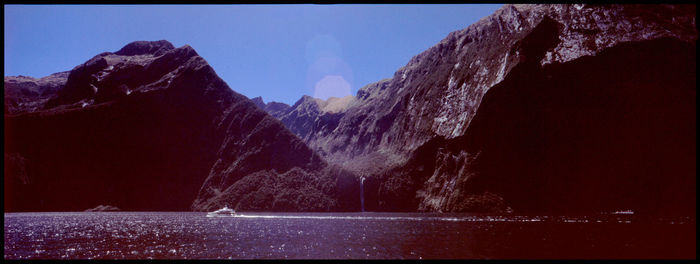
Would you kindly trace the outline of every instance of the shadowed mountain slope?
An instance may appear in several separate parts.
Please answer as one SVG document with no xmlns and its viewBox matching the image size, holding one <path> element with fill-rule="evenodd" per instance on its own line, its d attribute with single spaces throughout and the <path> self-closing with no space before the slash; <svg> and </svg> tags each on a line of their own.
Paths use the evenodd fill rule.
<svg viewBox="0 0 700 264">
<path fill-rule="evenodd" d="M 347 210 L 358 207 L 355 196 L 347 202 L 338 200 L 337 183 L 342 185 L 342 172 L 330 174 L 331 168 L 277 120 L 256 107 L 255 103 L 230 89 L 189 45 L 176 49 L 167 41 L 141 41 L 131 43 L 115 53 L 105 52 L 74 68 L 61 88 L 49 99 L 39 102 L 37 106 L 19 114 L 5 113 L 5 211 L 80 211 L 101 204 L 110 204 L 125 210 L 209 210 L 225 204 L 240 209 L 271 210 L 274 204 L 278 210 Z M 229 188 L 241 179 L 274 180 L 278 184 L 267 186 L 256 185 L 245 190 Z M 225 197 L 221 195 L 248 195 L 268 192 L 258 190 L 267 187 L 272 197 Z M 304 192 L 283 192 L 297 181 L 304 181 Z M 5 94 L 17 93 L 6 84 Z M 17 77 L 5 77 L 7 83 Z M 276 195 L 283 195 L 278 203 Z"/>
</svg>

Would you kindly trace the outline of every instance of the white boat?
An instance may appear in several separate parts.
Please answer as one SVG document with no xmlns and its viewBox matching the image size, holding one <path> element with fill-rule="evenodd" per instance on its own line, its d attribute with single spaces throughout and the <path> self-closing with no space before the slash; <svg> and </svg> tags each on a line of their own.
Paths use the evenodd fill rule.
<svg viewBox="0 0 700 264">
<path fill-rule="evenodd" d="M 618 210 L 620 211 L 616 211 L 611 214 L 624 214 L 631 215 L 635 213 L 631 210 Z"/>
<path fill-rule="evenodd" d="M 218 217 L 235 216 L 236 214 L 235 210 L 227 207 L 228 206 L 224 206 L 224 207 L 215 211 L 207 213 L 207 217 Z"/>
</svg>

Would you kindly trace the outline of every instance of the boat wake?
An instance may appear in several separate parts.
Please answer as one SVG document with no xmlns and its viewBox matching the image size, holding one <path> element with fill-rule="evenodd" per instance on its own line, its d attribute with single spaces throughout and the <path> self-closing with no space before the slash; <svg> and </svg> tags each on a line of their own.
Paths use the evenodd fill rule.
<svg viewBox="0 0 700 264">
<path fill-rule="evenodd" d="M 225 217 L 243 219 L 305 219 L 328 220 L 360 220 L 383 221 L 434 221 L 457 222 L 499 222 L 522 223 L 547 222 L 572 223 L 617 223 L 628 224 L 633 222 L 631 218 L 604 218 L 592 217 L 570 216 L 486 216 L 482 215 L 476 216 L 461 216 L 457 217 L 445 216 L 368 216 L 364 215 L 344 216 L 302 215 L 279 215 L 245 214 L 236 213 L 234 214 L 222 214 L 210 215 L 210 212 L 206 217 Z"/>
<path fill-rule="evenodd" d="M 250 215 L 238 214 L 231 217 L 238 218 L 271 219 L 316 219 L 339 220 L 363 220 L 386 221 L 438 221 L 461 222 L 538 222 L 547 220 L 547 217 L 510 217 L 488 216 L 453 217 L 443 217 L 427 216 L 423 217 L 401 216 L 329 216 L 297 215 Z"/>
</svg>

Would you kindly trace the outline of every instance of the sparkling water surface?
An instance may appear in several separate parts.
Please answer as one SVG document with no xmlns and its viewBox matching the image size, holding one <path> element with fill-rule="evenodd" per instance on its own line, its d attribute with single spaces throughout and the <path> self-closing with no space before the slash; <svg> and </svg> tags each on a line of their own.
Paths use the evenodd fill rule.
<svg viewBox="0 0 700 264">
<path fill-rule="evenodd" d="M 647 219 L 632 215 L 569 216 L 511 216 L 448 214 L 395 213 L 243 213 L 233 217 L 206 217 L 206 213 L 196 212 L 66 212 L 62 213 L 4 213 L 4 259 L 261 259 L 474 259 L 534 258 L 541 259 L 655 259 L 696 258 L 696 226 L 694 217 L 674 217 Z"/>
</svg>

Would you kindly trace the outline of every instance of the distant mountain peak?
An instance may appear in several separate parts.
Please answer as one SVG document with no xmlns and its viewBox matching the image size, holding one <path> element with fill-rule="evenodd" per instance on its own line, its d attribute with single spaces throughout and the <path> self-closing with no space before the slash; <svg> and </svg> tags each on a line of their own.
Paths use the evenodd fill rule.
<svg viewBox="0 0 700 264">
<path fill-rule="evenodd" d="M 263 109 L 265 108 L 265 104 L 261 96 L 259 96 L 257 97 L 251 98 L 251 102 L 252 100 L 259 108 Z"/>
<path fill-rule="evenodd" d="M 157 41 L 135 41 L 128 44 L 114 54 L 118 55 L 129 56 L 138 55 L 149 54 L 157 56 L 175 48 L 172 43 L 166 40 L 161 40 Z M 188 45 L 185 46 L 189 47 Z"/>
</svg>

